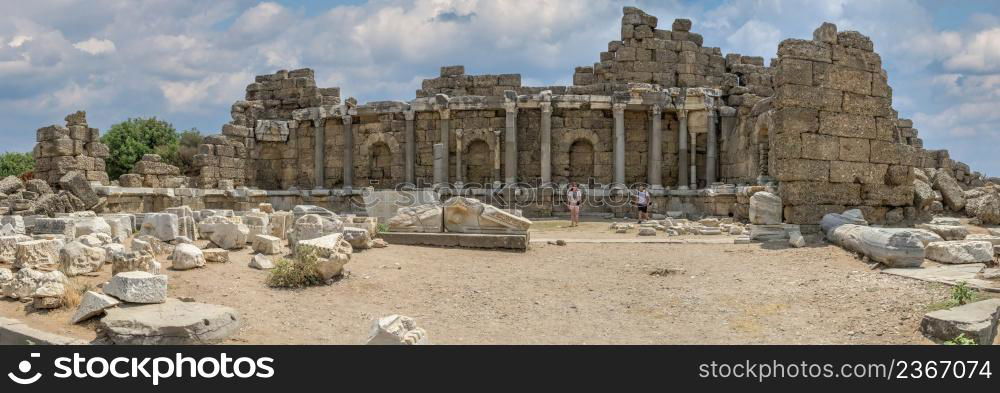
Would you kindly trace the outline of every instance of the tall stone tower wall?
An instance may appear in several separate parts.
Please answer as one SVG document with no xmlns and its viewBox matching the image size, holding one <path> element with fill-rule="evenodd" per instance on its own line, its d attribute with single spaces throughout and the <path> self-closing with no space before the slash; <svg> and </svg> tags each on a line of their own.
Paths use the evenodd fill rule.
<svg viewBox="0 0 1000 393">
<path fill-rule="evenodd" d="M 824 214 L 856 207 L 862 209 L 868 219 L 877 222 L 913 214 L 913 166 L 917 165 L 917 149 L 901 141 L 896 112 L 892 109 L 892 92 L 878 54 L 873 51 L 873 42 L 868 38 L 855 31 L 837 32 L 836 26 L 827 23 L 816 30 L 812 40 L 790 39 L 780 42 L 775 77 L 776 92 L 772 110 L 761 116 L 766 117 L 757 129 L 768 136 L 770 142 L 770 166 L 773 177 L 779 182 L 779 193 L 785 205 L 785 220 L 790 223 L 815 224 Z"/>
</svg>

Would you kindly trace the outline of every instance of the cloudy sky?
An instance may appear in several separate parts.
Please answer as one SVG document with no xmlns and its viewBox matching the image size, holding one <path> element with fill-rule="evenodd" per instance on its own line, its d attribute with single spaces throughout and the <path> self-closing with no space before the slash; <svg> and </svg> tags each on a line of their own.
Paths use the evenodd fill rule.
<svg viewBox="0 0 1000 393">
<path fill-rule="evenodd" d="M 0 151 L 31 151 L 36 128 L 61 123 L 64 115 L 79 109 L 87 110 L 91 125 L 106 130 L 111 124 L 132 117 L 154 116 L 172 122 L 178 130 L 194 128 L 215 134 L 229 118 L 229 108 L 256 74 L 303 67 L 315 68 L 320 87 L 341 86 L 343 97 L 354 96 L 360 101 L 412 98 L 422 79 L 436 76 L 441 65 L 464 64 L 468 73 L 521 73 L 525 85 L 570 84 L 574 66 L 593 64 L 609 41 L 617 39 L 622 5 L 635 5 L 658 17 L 666 29 L 675 17 L 690 18 L 708 46 L 720 46 L 724 52 L 774 57 L 778 42 L 786 37 L 810 38 L 812 30 L 825 20 L 872 37 L 889 73 L 894 92 L 894 105 L 902 117 L 913 118 L 927 147 L 950 149 L 953 156 L 992 176 L 1000 176 L 1000 131 L 994 125 L 1000 122 L 1000 1 L 845 0 L 622 1 L 610 0 L 379 0 L 359 1 L 283 0 L 263 2 L 255 0 L 0 0 L 9 3 L 0 19 L 0 133 L 4 140 Z"/>
</svg>

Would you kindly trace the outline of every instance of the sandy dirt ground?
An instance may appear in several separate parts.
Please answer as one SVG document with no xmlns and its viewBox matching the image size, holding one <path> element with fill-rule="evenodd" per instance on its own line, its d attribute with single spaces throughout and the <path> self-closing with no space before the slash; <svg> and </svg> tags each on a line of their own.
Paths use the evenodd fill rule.
<svg viewBox="0 0 1000 393">
<path fill-rule="evenodd" d="M 232 252 L 232 262 L 188 271 L 169 270 L 169 295 L 233 307 L 242 314 L 243 328 L 227 343 L 272 344 L 364 344 L 374 318 L 394 313 L 412 316 L 436 344 L 931 344 L 918 331 L 919 321 L 930 305 L 948 298 L 948 287 L 879 273 L 840 248 L 813 240 L 807 248 L 795 249 L 770 244 L 570 244 L 563 246 L 535 243 L 527 253 L 399 246 L 356 252 L 348 266 L 350 276 L 331 285 L 292 290 L 271 289 L 264 284 L 267 273 L 246 267 L 251 251 Z M 0 316 L 15 317 L 43 330 L 93 340 L 95 321 L 73 326 L 66 323 L 74 310 L 34 312 L 24 303 L 4 299 L 0 304 Z M 544 221 L 537 224 L 532 238 L 574 238 L 635 237 L 635 233 L 614 236 L 607 228 L 611 221 L 586 223 L 579 228 L 566 228 L 566 221 Z M 109 279 L 110 265 L 99 276 L 74 279 L 94 285 Z M 665 275 L 650 275 L 662 269 L 672 269 Z"/>
</svg>

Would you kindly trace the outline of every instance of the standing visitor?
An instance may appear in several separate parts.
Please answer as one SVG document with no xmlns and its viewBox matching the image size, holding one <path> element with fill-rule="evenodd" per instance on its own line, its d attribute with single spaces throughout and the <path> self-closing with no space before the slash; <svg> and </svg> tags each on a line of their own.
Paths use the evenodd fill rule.
<svg viewBox="0 0 1000 393">
<path fill-rule="evenodd" d="M 578 187 L 576 182 L 571 182 L 567 192 L 566 199 L 570 213 L 571 227 L 579 226 L 579 215 L 582 203 L 582 192 Z"/>
</svg>

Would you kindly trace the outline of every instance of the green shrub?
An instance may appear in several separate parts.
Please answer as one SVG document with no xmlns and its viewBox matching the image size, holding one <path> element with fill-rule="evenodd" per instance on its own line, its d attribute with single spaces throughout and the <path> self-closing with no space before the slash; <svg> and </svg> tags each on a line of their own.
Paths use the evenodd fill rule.
<svg viewBox="0 0 1000 393">
<path fill-rule="evenodd" d="M 951 340 L 946 341 L 942 344 L 947 345 L 978 345 L 972 338 L 965 337 L 964 332 L 957 337 Z"/>
<path fill-rule="evenodd" d="M 966 282 L 958 282 L 958 285 L 954 286 L 952 289 L 951 297 L 952 301 L 958 305 L 964 305 L 970 302 L 975 296 L 975 291 L 967 286 Z"/>
<path fill-rule="evenodd" d="M 284 288 L 299 288 L 308 286 L 319 285 L 323 283 L 321 276 L 318 271 L 318 264 L 319 258 L 315 251 L 305 251 L 291 259 L 281 258 L 275 263 L 275 267 L 269 272 L 266 283 L 269 287 Z"/>
<path fill-rule="evenodd" d="M 32 153 L 26 153 L 9 152 L 0 154 L 0 178 L 11 176 L 20 176 L 26 173 L 34 170 L 35 161 Z"/>
</svg>

